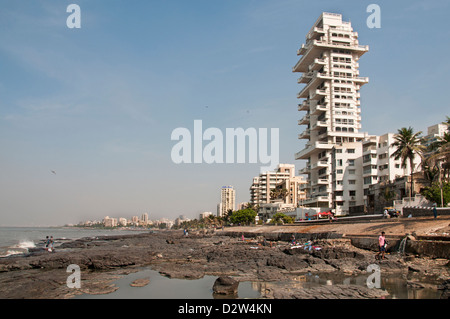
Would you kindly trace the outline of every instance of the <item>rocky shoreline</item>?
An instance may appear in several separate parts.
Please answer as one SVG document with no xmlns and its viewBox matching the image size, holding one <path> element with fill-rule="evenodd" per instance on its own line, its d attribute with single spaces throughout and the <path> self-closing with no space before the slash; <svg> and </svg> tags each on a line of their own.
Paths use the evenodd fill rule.
<svg viewBox="0 0 450 319">
<path fill-rule="evenodd" d="M 53 254 L 43 251 L 36 251 L 24 256 L 13 256 L 0 259 L 0 298 L 13 299 L 68 299 L 80 294 L 107 294 L 118 289 L 112 282 L 124 275 L 137 271 L 142 267 L 149 266 L 163 275 L 171 278 L 198 279 L 206 275 L 227 276 L 236 281 L 294 282 L 306 274 L 335 273 L 350 275 L 369 275 L 367 269 L 370 264 L 379 265 L 382 275 L 391 274 L 405 278 L 410 286 L 419 289 L 424 287 L 419 281 L 425 277 L 435 284 L 429 286 L 441 292 L 441 298 L 449 298 L 450 282 L 449 259 L 399 255 L 394 252 L 388 255 L 386 260 L 379 261 L 374 259 L 375 251 L 355 247 L 350 238 L 319 238 L 311 242 L 311 249 L 302 245 L 293 247 L 287 240 L 268 240 L 261 232 L 250 238 L 236 237 L 232 232 L 220 231 L 191 231 L 188 237 L 184 236 L 182 231 L 164 231 L 127 235 L 80 239 L 61 244 Z M 373 289 L 360 285 L 349 284 L 322 287 L 304 288 L 294 285 L 288 288 L 275 285 L 268 285 L 262 297 L 271 299 L 314 298 L 326 299 L 333 298 L 360 299 L 384 298 L 389 297 L 389 293 L 381 289 Z M 70 264 L 79 265 L 81 272 L 81 288 L 77 289 L 67 287 L 66 280 L 70 274 L 65 271 Z"/>
</svg>

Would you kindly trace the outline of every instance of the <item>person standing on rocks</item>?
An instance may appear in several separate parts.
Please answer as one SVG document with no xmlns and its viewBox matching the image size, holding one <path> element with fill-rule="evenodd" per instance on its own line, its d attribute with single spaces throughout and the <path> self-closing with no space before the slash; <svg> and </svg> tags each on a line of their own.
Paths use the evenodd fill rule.
<svg viewBox="0 0 450 319">
<path fill-rule="evenodd" d="M 49 243 L 50 241 L 49 236 L 46 236 L 45 245 L 45 250 L 48 250 Z"/>
<path fill-rule="evenodd" d="M 385 259 L 386 241 L 385 236 L 385 232 L 383 231 L 379 237 L 378 240 L 379 251 L 376 255 L 376 259 L 380 258 L 383 259 Z M 381 253 L 381 257 L 380 256 Z"/>
</svg>

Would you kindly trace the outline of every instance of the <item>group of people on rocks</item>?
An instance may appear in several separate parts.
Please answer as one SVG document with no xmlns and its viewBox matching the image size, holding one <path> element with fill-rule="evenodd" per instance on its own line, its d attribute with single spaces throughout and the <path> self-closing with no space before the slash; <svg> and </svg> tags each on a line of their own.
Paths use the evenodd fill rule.
<svg viewBox="0 0 450 319">
<path fill-rule="evenodd" d="M 50 251 L 48 252 L 52 252 L 54 249 L 54 241 L 53 236 L 46 236 L 45 246 L 45 250 Z"/>
</svg>

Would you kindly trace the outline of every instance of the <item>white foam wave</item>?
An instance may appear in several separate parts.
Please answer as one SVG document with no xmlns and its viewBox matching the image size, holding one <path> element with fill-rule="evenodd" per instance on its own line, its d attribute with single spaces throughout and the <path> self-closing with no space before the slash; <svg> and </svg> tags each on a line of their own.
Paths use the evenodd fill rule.
<svg viewBox="0 0 450 319">
<path fill-rule="evenodd" d="M 22 249 L 35 248 L 36 246 L 34 242 L 32 241 L 22 240 L 24 241 L 21 241 L 16 245 L 11 248 L 18 248 Z"/>
<path fill-rule="evenodd" d="M 21 254 L 24 252 L 22 251 L 9 250 L 5 253 L 7 254 L 1 255 L 0 256 L 1 257 L 7 257 L 13 255 Z"/>
</svg>

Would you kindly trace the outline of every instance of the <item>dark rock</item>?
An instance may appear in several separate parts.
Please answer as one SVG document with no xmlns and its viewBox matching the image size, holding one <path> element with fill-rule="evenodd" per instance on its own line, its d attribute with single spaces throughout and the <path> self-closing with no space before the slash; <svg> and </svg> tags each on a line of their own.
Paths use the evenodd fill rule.
<svg viewBox="0 0 450 319">
<path fill-rule="evenodd" d="M 238 291 L 238 288 L 239 282 L 227 276 L 222 276 L 218 278 L 217 278 L 213 286 L 213 291 L 215 294 L 228 295 L 236 295 Z"/>
<path fill-rule="evenodd" d="M 135 287 L 143 287 L 149 284 L 150 283 L 150 279 L 148 278 L 142 278 L 134 280 L 131 284 L 130 282 L 130 286 Z"/>
<path fill-rule="evenodd" d="M 438 290 L 442 290 L 442 295 L 441 293 L 440 299 L 450 299 L 450 279 L 448 279 L 444 281 L 437 287 Z"/>
<path fill-rule="evenodd" d="M 408 271 L 413 272 L 419 272 L 422 270 L 416 266 L 410 266 L 412 265 L 408 266 Z"/>
</svg>

